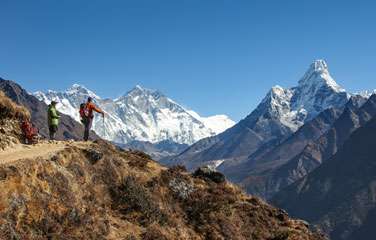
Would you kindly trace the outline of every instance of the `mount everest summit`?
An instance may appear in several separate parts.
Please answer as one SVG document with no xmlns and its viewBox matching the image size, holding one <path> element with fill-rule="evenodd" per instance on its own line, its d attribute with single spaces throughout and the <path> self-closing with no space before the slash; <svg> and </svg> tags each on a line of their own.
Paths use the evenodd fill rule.
<svg viewBox="0 0 376 240">
<path fill-rule="evenodd" d="M 137 86 L 126 94 L 116 99 L 103 99 L 85 87 L 75 83 L 71 88 L 63 92 L 59 92 L 50 90 L 45 93 L 41 92 L 33 93 L 38 99 L 48 104 L 53 100 L 58 101 L 57 108 L 59 111 L 72 117 L 78 121 L 80 120 L 78 110 L 81 103 L 85 102 L 89 96 L 93 98 L 95 103 L 106 112 L 106 116 L 104 122 L 100 116 L 95 118 L 93 124 L 93 130 L 100 136 L 105 139 L 121 144 L 126 144 L 134 141 L 156 143 L 167 141 L 179 144 L 189 145 L 203 138 L 216 135 L 234 125 L 233 121 L 225 115 L 220 115 L 212 116 L 207 118 L 199 116 L 196 112 L 186 109 L 157 90 L 152 90 Z"/>
</svg>

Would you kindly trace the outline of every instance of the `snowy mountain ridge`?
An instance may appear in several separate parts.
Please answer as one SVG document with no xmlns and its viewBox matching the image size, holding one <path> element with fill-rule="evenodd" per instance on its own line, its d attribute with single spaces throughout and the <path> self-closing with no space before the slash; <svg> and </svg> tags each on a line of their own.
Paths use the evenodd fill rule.
<svg viewBox="0 0 376 240">
<path fill-rule="evenodd" d="M 315 60 L 308 68 L 295 87 L 285 88 L 278 86 L 272 87 L 257 107 L 246 117 L 234 126 L 225 131 L 214 138 L 204 139 L 194 144 L 174 158 L 166 163 L 172 165 L 181 164 L 192 170 L 203 165 L 211 165 L 214 163 L 220 163 L 219 168 L 222 171 L 226 171 L 247 162 L 251 163 L 256 158 L 272 150 L 285 141 L 296 132 L 305 124 L 316 117 L 324 111 L 331 108 L 337 110 L 343 109 L 352 95 L 348 93 L 334 81 L 329 72 L 328 66 L 324 60 Z"/>
<path fill-rule="evenodd" d="M 301 79 L 296 87 L 286 89 L 279 86 L 274 86 L 265 97 L 260 105 L 271 114 L 271 116 L 279 120 L 284 125 L 294 132 L 306 122 L 310 120 L 326 109 L 333 107 L 341 107 L 347 102 L 351 95 L 347 93 L 344 89 L 337 84 L 331 76 L 329 72 L 327 63 L 323 60 L 316 60 L 311 64 L 309 68 Z"/>
<path fill-rule="evenodd" d="M 355 94 L 355 95 L 359 95 L 363 97 L 368 98 L 372 96 L 374 94 L 376 94 L 376 89 L 372 90 L 369 90 L 361 91 Z"/>
<path fill-rule="evenodd" d="M 58 102 L 57 106 L 58 110 L 65 114 L 69 115 L 78 121 L 80 120 L 78 110 L 80 104 L 86 101 L 87 97 L 92 97 L 97 105 L 105 111 L 106 117 L 103 121 L 99 116 L 94 119 L 93 128 L 99 136 L 111 141 L 124 144 L 134 141 L 144 141 L 155 143 L 167 140 L 181 144 L 191 144 L 203 138 L 215 135 L 222 132 L 235 124 L 231 119 L 224 115 L 219 115 L 205 118 L 200 116 L 194 111 L 186 109 L 159 91 L 144 88 L 138 85 L 124 95 L 116 99 L 103 99 L 88 89 L 78 84 L 75 84 L 64 92 L 53 91 L 49 90 L 45 93 L 39 91 L 33 94 L 40 100 L 48 104 L 53 100 Z"/>
</svg>

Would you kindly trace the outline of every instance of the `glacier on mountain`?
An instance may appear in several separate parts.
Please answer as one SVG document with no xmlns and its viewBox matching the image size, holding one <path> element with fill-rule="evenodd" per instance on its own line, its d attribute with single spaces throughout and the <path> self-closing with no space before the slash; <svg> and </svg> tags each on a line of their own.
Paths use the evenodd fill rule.
<svg viewBox="0 0 376 240">
<path fill-rule="evenodd" d="M 152 90 L 137 86 L 126 94 L 116 99 L 103 99 L 85 87 L 75 83 L 71 88 L 63 92 L 53 91 L 49 90 L 45 93 L 39 91 L 33 94 L 40 100 L 48 104 L 53 100 L 58 102 L 57 107 L 59 111 L 72 117 L 77 121 L 80 121 L 78 110 L 80 104 L 86 101 L 87 97 L 92 97 L 97 105 L 105 111 L 106 118 L 103 121 L 99 115 L 94 119 L 93 128 L 97 134 L 105 139 L 115 142 L 124 144 L 134 141 L 143 141 L 155 143 L 167 140 L 181 144 L 191 144 L 203 138 L 216 135 L 222 132 L 235 124 L 231 119 L 224 115 L 218 115 L 206 118 L 199 116 L 196 112 L 186 109 L 157 90 Z"/>
</svg>

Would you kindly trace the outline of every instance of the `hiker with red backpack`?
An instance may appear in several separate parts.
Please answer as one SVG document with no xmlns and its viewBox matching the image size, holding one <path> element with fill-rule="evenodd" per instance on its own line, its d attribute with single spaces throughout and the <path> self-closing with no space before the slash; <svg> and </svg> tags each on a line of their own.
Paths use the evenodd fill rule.
<svg viewBox="0 0 376 240">
<path fill-rule="evenodd" d="M 102 114 L 103 120 L 104 118 L 104 112 L 93 103 L 93 99 L 90 97 L 89 96 L 86 103 L 82 103 L 80 106 L 80 111 L 79 111 L 81 119 L 81 121 L 84 125 L 85 126 L 84 137 L 84 141 L 86 141 L 89 139 L 89 135 L 93 120 L 94 116 L 93 111 Z"/>
<path fill-rule="evenodd" d="M 35 144 L 38 142 L 39 138 L 39 130 L 35 127 L 34 127 L 29 118 L 25 117 L 22 121 L 21 126 L 22 134 L 23 132 L 24 142 L 26 144 Z"/>
</svg>

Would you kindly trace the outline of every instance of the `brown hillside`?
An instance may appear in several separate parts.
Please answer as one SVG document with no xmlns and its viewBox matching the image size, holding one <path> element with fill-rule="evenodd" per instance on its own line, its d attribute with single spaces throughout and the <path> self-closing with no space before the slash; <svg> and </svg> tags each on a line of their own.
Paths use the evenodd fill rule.
<svg viewBox="0 0 376 240">
<path fill-rule="evenodd" d="M 225 239 L 242 240 L 250 239 L 267 240 L 318 240 L 324 238 L 310 231 L 305 222 L 291 219 L 283 210 L 272 207 L 257 198 L 246 195 L 236 187 L 226 182 L 216 183 L 211 180 L 193 176 L 182 168 L 177 167 L 170 169 L 163 167 L 142 152 L 124 151 L 102 140 L 94 142 L 42 142 L 36 145 L 28 146 L 16 143 L 10 148 L 0 151 L 0 240 L 19 239 L 31 240 L 66 239 L 73 240 L 77 239 L 150 240 L 202 239 L 215 240 Z M 10 129 L 17 135 L 17 125 L 10 125 Z M 12 115 L 22 114 L 20 110 Z"/>
<path fill-rule="evenodd" d="M 114 146 L 102 141 L 93 143 L 64 143 L 50 144 L 50 148 L 63 145 L 63 149 L 45 155 L 39 150 L 40 156 L 4 164 L 0 168 L 0 186 L 2 190 L 0 194 L 0 239 L 271 239 L 321 239 L 323 238 L 310 232 L 303 222 L 290 219 L 284 211 L 271 207 L 257 198 L 245 195 L 239 189 L 228 183 L 217 184 L 211 181 L 193 177 L 181 168 L 165 169 L 142 153 L 121 151 Z"/>
</svg>

